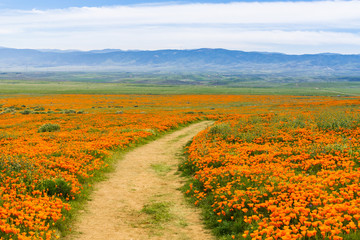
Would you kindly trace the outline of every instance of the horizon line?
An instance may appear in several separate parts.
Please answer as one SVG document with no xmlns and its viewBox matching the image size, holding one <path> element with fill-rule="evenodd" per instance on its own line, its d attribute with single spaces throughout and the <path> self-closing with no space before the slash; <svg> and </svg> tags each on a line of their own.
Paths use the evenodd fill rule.
<svg viewBox="0 0 360 240">
<path fill-rule="evenodd" d="M 252 53 L 274 54 L 291 55 L 297 56 L 306 55 L 343 55 L 347 56 L 352 55 L 360 55 L 360 53 L 340 53 L 332 52 L 310 53 L 301 53 L 297 54 L 293 53 L 275 52 L 265 51 L 257 51 L 255 50 L 251 51 L 247 51 L 235 49 L 221 48 L 211 48 L 207 47 L 201 48 L 186 48 L 182 49 L 178 48 L 151 49 L 125 49 L 127 50 L 121 49 L 112 48 L 94 49 L 87 50 L 73 49 L 48 48 L 47 49 L 37 48 L 20 48 L 8 47 L 0 46 L 0 50 L 2 49 L 25 50 L 31 50 L 43 52 L 84 52 L 107 51 L 106 53 L 115 52 L 144 52 L 167 51 L 184 51 L 209 50 L 221 50 L 237 52 Z M 97 54 L 102 54 L 100 53 L 94 53 Z"/>
</svg>

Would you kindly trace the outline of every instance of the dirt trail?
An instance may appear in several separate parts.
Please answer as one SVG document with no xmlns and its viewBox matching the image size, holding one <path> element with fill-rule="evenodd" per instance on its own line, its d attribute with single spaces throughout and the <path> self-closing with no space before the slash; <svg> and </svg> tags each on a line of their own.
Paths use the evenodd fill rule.
<svg viewBox="0 0 360 240">
<path fill-rule="evenodd" d="M 208 230 L 204 230 L 198 211 L 184 200 L 183 194 L 178 190 L 184 183 L 182 178 L 176 173 L 180 154 L 183 146 L 200 131 L 212 124 L 209 120 L 191 125 L 138 148 L 126 154 L 122 160 L 118 162 L 115 172 L 111 173 L 108 180 L 98 184 L 84 212 L 80 215 L 79 220 L 73 229 L 74 233 L 65 239 L 82 239 L 91 240 L 96 239 L 115 240 L 169 239 L 173 240 L 198 239 L 213 239 Z"/>
</svg>

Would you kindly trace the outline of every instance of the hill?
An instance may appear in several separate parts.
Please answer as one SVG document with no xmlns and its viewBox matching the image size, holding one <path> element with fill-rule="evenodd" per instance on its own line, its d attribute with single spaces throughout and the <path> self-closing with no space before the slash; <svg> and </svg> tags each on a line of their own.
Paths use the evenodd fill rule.
<svg viewBox="0 0 360 240">
<path fill-rule="evenodd" d="M 309 75 L 334 76 L 360 76 L 360 55 L 321 54 L 290 55 L 278 53 L 249 52 L 221 49 L 168 50 L 144 51 L 125 51 L 114 49 L 83 51 L 39 50 L 25 49 L 0 48 L 0 71 L 66 71 L 121 71 L 144 72 L 214 72 L 226 73 L 225 72 L 250 74 L 254 73 L 259 74 L 288 74 L 294 76 Z"/>
</svg>

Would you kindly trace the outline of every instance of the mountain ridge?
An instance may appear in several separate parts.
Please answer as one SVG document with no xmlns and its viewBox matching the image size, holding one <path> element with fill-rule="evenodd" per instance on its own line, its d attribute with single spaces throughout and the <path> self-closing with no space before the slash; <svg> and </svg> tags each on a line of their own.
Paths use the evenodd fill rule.
<svg viewBox="0 0 360 240">
<path fill-rule="evenodd" d="M 310 73 L 324 75 L 337 73 L 344 74 L 356 75 L 360 74 L 360 54 L 343 54 L 331 53 L 311 54 L 293 55 L 281 53 L 265 52 L 248 52 L 237 50 L 232 50 L 217 48 L 205 48 L 182 50 L 165 49 L 163 50 L 130 50 L 110 49 L 83 51 L 75 50 L 37 49 L 20 49 L 0 47 L 0 71 L 16 71 L 25 69 L 29 71 L 45 71 L 49 70 L 76 71 L 80 70 L 89 71 L 161 71 L 182 72 L 186 71 L 209 72 L 240 72 L 249 73 L 253 72 L 262 73 Z"/>
</svg>

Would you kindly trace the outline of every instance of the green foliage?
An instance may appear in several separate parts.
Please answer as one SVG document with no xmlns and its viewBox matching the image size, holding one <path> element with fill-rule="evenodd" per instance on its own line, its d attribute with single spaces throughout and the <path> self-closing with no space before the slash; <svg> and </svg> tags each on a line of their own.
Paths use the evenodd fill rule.
<svg viewBox="0 0 360 240">
<path fill-rule="evenodd" d="M 14 172 L 19 172 L 22 170 L 27 170 L 32 171 L 33 169 L 33 164 L 29 161 L 25 159 L 23 159 L 17 156 L 0 156 L 0 171 L 5 172 L 11 173 Z"/>
<path fill-rule="evenodd" d="M 151 167 L 159 176 L 164 176 L 169 172 L 171 171 L 171 166 L 168 165 L 164 163 L 161 163 L 157 164 L 152 164 Z"/>
<path fill-rule="evenodd" d="M 346 112 L 343 110 L 330 110 L 328 111 L 319 113 L 315 118 L 315 122 L 318 128 L 322 130 L 330 130 L 337 131 L 343 129 L 352 129 L 360 126 L 360 114 L 356 113 Z"/>
<path fill-rule="evenodd" d="M 208 133 L 214 137 L 218 136 L 223 139 L 226 139 L 228 137 L 232 134 L 232 130 L 231 126 L 227 123 L 221 123 L 223 124 L 218 124 L 213 126 L 210 128 Z"/>
<path fill-rule="evenodd" d="M 36 107 L 35 106 L 34 111 L 43 111 L 46 109 L 43 107 Z"/>
<path fill-rule="evenodd" d="M 40 128 L 39 126 L 38 132 L 55 132 L 60 130 L 60 126 L 58 124 L 46 123 L 47 124 L 43 124 Z"/>
<path fill-rule="evenodd" d="M 67 114 L 75 114 L 76 112 L 76 111 L 71 109 L 68 109 L 64 110 L 64 113 Z"/>
<path fill-rule="evenodd" d="M 15 108 L 11 107 L 7 108 L 5 108 L 0 114 L 13 113 L 15 112 Z"/>
<path fill-rule="evenodd" d="M 149 204 L 148 204 L 143 207 L 142 211 L 150 216 L 151 220 L 150 222 L 153 224 L 157 224 L 162 223 L 168 221 L 172 218 L 172 216 L 170 212 L 170 203 L 166 202 L 157 202 Z"/>
<path fill-rule="evenodd" d="M 19 112 L 24 115 L 28 115 L 32 113 L 32 111 L 28 109 L 26 109 L 22 111 Z"/>
<path fill-rule="evenodd" d="M 71 192 L 72 188 L 71 185 L 64 180 L 59 178 L 57 179 L 49 180 L 45 180 L 40 184 L 39 189 L 44 191 L 46 192 L 48 196 L 53 196 L 55 195 L 63 198 L 67 198 L 71 196 Z"/>
</svg>

